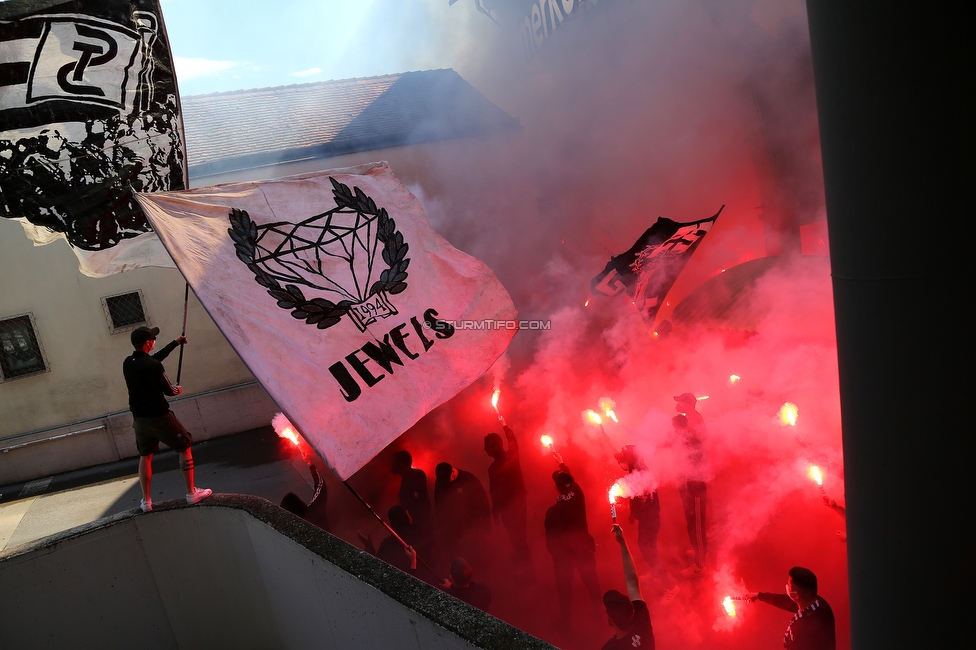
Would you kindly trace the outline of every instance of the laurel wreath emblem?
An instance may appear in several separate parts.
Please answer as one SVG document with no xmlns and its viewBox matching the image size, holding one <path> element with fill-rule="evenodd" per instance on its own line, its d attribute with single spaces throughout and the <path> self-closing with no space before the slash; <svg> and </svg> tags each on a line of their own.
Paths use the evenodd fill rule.
<svg viewBox="0 0 976 650">
<path fill-rule="evenodd" d="M 323 330 L 338 323 L 356 303 L 346 300 L 335 302 L 318 297 L 308 300 L 300 288 L 293 284 L 280 285 L 277 279 L 255 263 L 255 253 L 258 237 L 258 226 L 250 217 L 246 210 L 232 208 L 229 217 L 231 227 L 227 230 L 235 245 L 236 255 L 254 275 L 257 283 L 264 287 L 280 308 L 291 310 L 291 316 Z M 406 257 L 409 247 L 396 227 L 395 219 L 390 218 L 385 208 L 378 208 L 373 200 L 358 187 L 352 189 L 330 177 L 337 209 L 351 209 L 363 214 L 377 217 L 377 230 L 376 239 L 383 244 L 382 258 L 388 267 L 381 272 L 380 278 L 370 286 L 368 297 L 383 292 L 395 295 L 406 289 L 410 259 Z"/>
</svg>

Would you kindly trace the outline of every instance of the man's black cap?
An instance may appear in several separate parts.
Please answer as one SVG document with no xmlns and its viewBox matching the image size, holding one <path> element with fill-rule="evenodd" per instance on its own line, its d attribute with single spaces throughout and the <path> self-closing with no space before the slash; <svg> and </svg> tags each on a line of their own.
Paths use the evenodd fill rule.
<svg viewBox="0 0 976 650">
<path fill-rule="evenodd" d="M 141 326 L 132 331 L 130 336 L 131 342 L 134 348 L 138 348 L 150 340 L 156 338 L 160 331 L 158 327 L 154 328 L 150 328 L 145 326 Z"/>
</svg>

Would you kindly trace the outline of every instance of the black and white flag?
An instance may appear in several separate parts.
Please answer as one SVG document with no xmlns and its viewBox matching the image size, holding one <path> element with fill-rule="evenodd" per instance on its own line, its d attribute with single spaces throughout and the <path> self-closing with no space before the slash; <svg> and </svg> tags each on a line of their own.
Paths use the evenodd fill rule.
<svg viewBox="0 0 976 650">
<path fill-rule="evenodd" d="M 632 247 L 623 253 L 612 257 L 602 272 L 591 280 L 591 291 L 596 294 L 615 296 L 625 292 L 632 299 L 635 306 L 647 322 L 653 322 L 655 317 L 667 294 L 686 263 L 725 207 L 724 204 L 715 215 L 695 222 L 679 223 L 662 216 L 641 235 Z"/>
<path fill-rule="evenodd" d="M 0 4 L 0 216 L 20 220 L 29 236 L 40 245 L 63 235 L 79 257 L 82 271 L 98 277 L 142 265 L 174 266 L 150 229 L 132 193 L 183 189 L 187 186 L 183 131 L 176 82 L 158 0 L 75 0 L 67 3 L 48 0 L 13 0 Z"/>
</svg>

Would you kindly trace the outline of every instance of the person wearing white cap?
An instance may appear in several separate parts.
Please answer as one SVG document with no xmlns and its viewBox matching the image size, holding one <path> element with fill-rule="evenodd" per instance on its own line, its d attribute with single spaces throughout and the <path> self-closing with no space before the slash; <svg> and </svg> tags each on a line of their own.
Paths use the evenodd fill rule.
<svg viewBox="0 0 976 650">
<path fill-rule="evenodd" d="M 168 344 L 153 356 L 149 354 L 154 348 L 159 329 L 142 326 L 132 331 L 130 339 L 135 351 L 123 361 L 123 371 L 129 395 L 129 406 L 132 413 L 137 448 L 140 454 L 139 475 L 143 496 L 140 506 L 145 513 L 153 510 L 150 490 L 152 475 L 152 456 L 159 448 L 160 442 L 177 451 L 186 489 L 186 502 L 194 504 L 210 496 L 213 490 L 197 488 L 194 484 L 194 464 L 191 450 L 192 438 L 170 409 L 165 396 L 176 396 L 182 393 L 182 387 L 172 385 L 166 375 L 162 362 L 178 345 L 186 343 L 186 338 L 182 336 Z"/>
</svg>

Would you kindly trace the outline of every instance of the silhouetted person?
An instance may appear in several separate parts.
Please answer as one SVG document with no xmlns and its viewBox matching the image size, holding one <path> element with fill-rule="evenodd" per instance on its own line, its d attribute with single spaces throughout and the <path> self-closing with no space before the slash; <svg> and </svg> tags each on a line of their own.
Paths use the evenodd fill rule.
<svg viewBox="0 0 976 650">
<path fill-rule="evenodd" d="M 446 591 L 453 596 L 483 611 L 488 611 L 492 598 L 489 588 L 484 584 L 472 581 L 473 571 L 471 565 L 462 558 L 456 558 L 451 562 L 450 577 Z"/>
<path fill-rule="evenodd" d="M 154 348 L 159 329 L 142 326 L 132 331 L 129 337 L 135 351 L 123 361 L 123 373 L 128 391 L 137 449 L 140 455 L 139 476 L 143 497 L 140 506 L 145 513 L 152 510 L 151 490 L 152 470 L 152 458 L 161 442 L 177 452 L 186 490 L 186 503 L 194 504 L 210 496 L 213 491 L 194 487 L 194 460 L 190 449 L 193 441 L 191 436 L 169 408 L 166 396 L 179 396 L 182 392 L 182 387 L 172 385 L 166 375 L 162 362 L 178 345 L 186 343 L 186 338 L 182 336 L 168 344 L 153 356 L 149 354 Z"/>
<path fill-rule="evenodd" d="M 420 556 L 429 560 L 433 555 L 433 547 L 434 531 L 432 509 L 428 490 L 426 473 L 422 469 L 412 467 L 412 456 L 407 450 L 401 450 L 394 453 L 392 459 L 391 472 L 402 477 L 398 494 L 400 503 L 410 514 L 417 532 L 417 549 Z"/>
<path fill-rule="evenodd" d="M 488 470 L 492 509 L 492 514 L 496 522 L 501 521 L 507 530 L 513 549 L 513 559 L 520 572 L 529 576 L 533 575 L 530 549 L 527 540 L 527 506 L 526 491 L 520 462 L 518 441 L 511 428 L 506 425 L 503 416 L 498 416 L 508 441 L 508 449 L 505 450 L 500 434 L 490 433 L 484 437 L 484 450 L 493 460 Z"/>
<path fill-rule="evenodd" d="M 753 601 L 758 600 L 793 613 L 794 614 L 785 633 L 783 646 L 788 650 L 835 650 L 836 646 L 835 621 L 833 613 L 827 601 L 818 594 L 817 578 L 813 572 L 803 567 L 794 566 L 789 570 L 785 594 L 761 592 L 748 594 L 748 598 Z"/>
<path fill-rule="evenodd" d="M 388 512 L 389 526 L 407 543 L 406 547 L 394 534 L 389 535 L 382 540 L 378 548 L 374 547 L 371 536 L 360 532 L 358 536 L 363 543 L 366 551 L 403 572 L 408 573 L 435 585 L 440 582 L 437 576 L 431 575 L 429 571 L 419 572 L 417 568 L 417 553 L 413 545 L 416 538 L 416 531 L 414 523 L 406 509 L 401 506 L 392 506 Z"/>
<path fill-rule="evenodd" d="M 706 519 L 707 487 L 705 481 L 705 456 L 701 437 L 696 433 L 702 429 L 691 429 L 687 415 L 677 415 L 672 418 L 672 422 L 676 436 L 683 449 L 685 457 L 684 480 L 678 487 L 686 520 L 688 533 L 694 556 L 694 564 L 682 571 L 682 575 L 698 575 L 704 570 L 707 552 L 707 536 Z M 678 409 L 689 405 L 678 403 Z"/>
<path fill-rule="evenodd" d="M 296 494 L 292 492 L 287 493 L 282 499 L 280 507 L 304 519 L 310 523 L 326 531 L 331 532 L 327 511 L 327 492 L 325 483 L 313 463 L 309 462 L 308 465 L 315 484 L 315 490 L 310 500 L 307 504 Z"/>
<path fill-rule="evenodd" d="M 556 503 L 547 510 L 545 521 L 546 544 L 548 551 L 552 557 L 559 610 L 558 626 L 564 630 L 569 631 L 571 616 L 573 573 L 578 572 L 591 598 L 594 611 L 599 612 L 601 597 L 595 562 L 595 542 L 588 529 L 584 494 L 559 455 L 554 453 L 560 468 L 552 476 L 558 494 Z"/>
<path fill-rule="evenodd" d="M 643 598 L 638 577 L 630 551 L 620 526 L 615 523 L 611 529 L 620 547 L 627 595 L 615 590 L 607 591 L 603 597 L 609 624 L 614 629 L 614 636 L 602 646 L 602 650 L 620 650 L 638 648 L 642 650 L 655 650 L 655 643 L 649 611 Z"/>
<path fill-rule="evenodd" d="M 637 522 L 638 532 L 638 545 L 653 575 L 664 592 L 662 603 L 670 605 L 679 589 L 664 567 L 659 557 L 657 539 L 661 525 L 659 493 L 655 491 L 649 494 L 642 494 L 629 498 L 630 517 L 630 523 Z M 646 471 L 646 467 L 633 445 L 629 445 L 613 456 L 627 473 Z"/>
<path fill-rule="evenodd" d="M 484 550 L 491 523 L 490 507 L 488 497 L 480 480 L 472 473 L 455 468 L 448 463 L 442 462 L 435 467 L 436 531 L 445 558 L 465 557 L 480 570 L 484 570 Z"/>
</svg>

